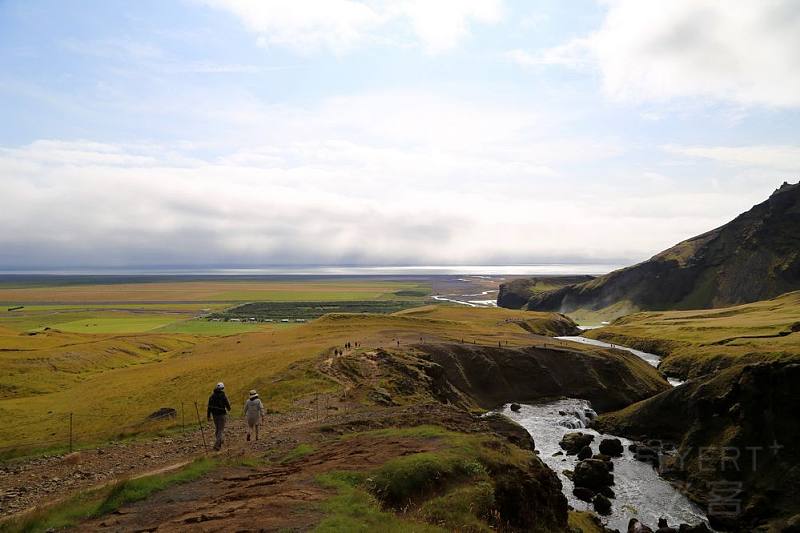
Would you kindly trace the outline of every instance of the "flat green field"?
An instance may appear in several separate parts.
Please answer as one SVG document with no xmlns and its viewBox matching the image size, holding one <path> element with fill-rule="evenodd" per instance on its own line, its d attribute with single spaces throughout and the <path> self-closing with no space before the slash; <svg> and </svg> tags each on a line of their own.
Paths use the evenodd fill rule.
<svg viewBox="0 0 800 533">
<path fill-rule="evenodd" d="M 101 317 L 71 321 L 57 324 L 60 331 L 70 332 L 101 333 L 130 333 L 150 331 L 164 326 L 171 323 L 174 319 L 166 316 L 162 317 L 115 317 L 109 318 Z"/>
<path fill-rule="evenodd" d="M 275 324 L 243 324 L 195 320 L 200 317 L 248 302 L 273 302 L 291 307 L 291 302 L 347 302 L 352 301 L 387 302 L 387 309 L 398 300 L 422 303 L 430 292 L 430 284 L 414 281 L 390 281 L 375 279 L 315 279 L 307 281 L 264 280 L 172 281 L 129 283 L 92 283 L 91 278 L 81 283 L 57 284 L 40 282 L 25 284 L 0 283 L 0 326 L 19 332 L 43 331 L 47 328 L 68 332 L 91 333 L 140 333 L 152 331 L 206 335 L 223 335 L 277 328 Z M 302 315 L 288 313 L 293 317 Z"/>
<path fill-rule="evenodd" d="M 201 335 L 230 335 L 240 333 L 269 330 L 276 330 L 290 328 L 299 325 L 295 323 L 260 323 L 256 324 L 229 322 L 213 322 L 202 319 L 192 319 L 179 322 L 174 322 L 155 331 L 159 333 L 183 333 Z"/>
<path fill-rule="evenodd" d="M 326 301 L 392 299 L 396 297 L 394 293 L 401 291 L 413 291 L 422 294 L 430 294 L 430 284 L 413 281 L 388 281 L 367 279 L 359 280 L 335 279 L 330 280 L 288 281 L 239 281 L 233 280 L 211 281 L 177 281 L 51 286 L 7 287 L 0 284 L 0 303 L 6 306 L 40 304 L 46 305 L 59 304 L 103 304 L 164 303 L 168 302 L 181 303 L 230 303 L 252 301 L 286 301 L 311 300 Z"/>
</svg>

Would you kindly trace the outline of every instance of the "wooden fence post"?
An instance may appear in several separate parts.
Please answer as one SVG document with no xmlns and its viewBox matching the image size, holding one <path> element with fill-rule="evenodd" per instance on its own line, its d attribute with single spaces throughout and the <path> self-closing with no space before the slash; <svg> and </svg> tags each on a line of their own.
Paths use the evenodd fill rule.
<svg viewBox="0 0 800 533">
<path fill-rule="evenodd" d="M 207 445 L 204 433 L 204 428 L 203 428 L 199 413 L 199 408 L 197 403 L 195 400 L 194 404 L 196 409 L 198 424 L 201 431 L 202 441 L 203 441 L 204 451 L 207 455 L 208 452 L 207 449 Z"/>
</svg>

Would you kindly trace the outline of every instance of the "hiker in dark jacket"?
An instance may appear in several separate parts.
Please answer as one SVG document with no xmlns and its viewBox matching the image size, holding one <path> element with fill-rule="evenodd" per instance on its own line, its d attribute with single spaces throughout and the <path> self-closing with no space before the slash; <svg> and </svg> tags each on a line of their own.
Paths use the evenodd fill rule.
<svg viewBox="0 0 800 533">
<path fill-rule="evenodd" d="M 224 384 L 220 381 L 216 386 L 208 401 L 207 414 L 208 421 L 213 417 L 215 428 L 215 441 L 214 450 L 219 451 L 224 441 L 224 431 L 226 420 L 226 413 L 231 410 L 231 406 L 224 392 Z"/>
</svg>

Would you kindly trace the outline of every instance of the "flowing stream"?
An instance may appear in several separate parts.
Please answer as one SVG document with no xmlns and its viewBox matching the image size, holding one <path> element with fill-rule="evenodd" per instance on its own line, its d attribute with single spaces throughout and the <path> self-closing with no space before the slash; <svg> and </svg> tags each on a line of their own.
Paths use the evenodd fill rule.
<svg viewBox="0 0 800 533">
<path fill-rule="evenodd" d="M 703 511 L 689 500 L 673 486 L 658 475 L 657 471 L 648 464 L 636 460 L 627 448 L 631 441 L 620 437 L 625 449 L 622 457 L 613 459 L 615 484 L 611 487 L 617 496 L 612 501 L 612 514 L 602 519 L 609 528 L 626 531 L 629 519 L 635 517 L 654 528 L 659 517 L 666 517 L 670 525 L 674 527 L 681 523 L 697 524 L 706 520 Z M 601 435 L 594 430 L 585 428 L 586 421 L 594 415 L 589 402 L 577 399 L 563 399 L 555 401 L 530 405 L 522 405 L 519 412 L 512 411 L 508 404 L 500 411 L 527 429 L 534 439 L 540 457 L 559 477 L 563 486 L 564 493 L 572 507 L 578 510 L 591 510 L 591 505 L 574 497 L 572 493 L 574 484 L 563 474 L 563 470 L 574 470 L 577 463 L 577 456 L 553 455 L 561 450 L 558 443 L 566 432 L 580 431 L 595 435 L 595 439 L 591 446 L 595 453 L 601 439 L 610 435 Z"/>
<path fill-rule="evenodd" d="M 456 294 L 436 295 L 432 296 L 433 300 L 450 302 L 465 305 L 471 307 L 497 307 L 496 299 L 486 299 L 486 296 L 498 292 L 495 288 L 491 290 L 486 290 L 473 294 Z M 474 299 L 477 297 L 484 297 L 481 299 Z"/>
<path fill-rule="evenodd" d="M 654 367 L 658 367 L 661 360 L 659 356 L 651 353 L 638 350 L 618 344 L 609 343 L 595 339 L 578 336 L 561 336 L 556 338 L 563 340 L 571 341 L 606 348 L 612 348 L 627 351 L 639 357 Z M 674 388 L 684 382 L 673 378 L 667 378 L 667 380 Z"/>
</svg>

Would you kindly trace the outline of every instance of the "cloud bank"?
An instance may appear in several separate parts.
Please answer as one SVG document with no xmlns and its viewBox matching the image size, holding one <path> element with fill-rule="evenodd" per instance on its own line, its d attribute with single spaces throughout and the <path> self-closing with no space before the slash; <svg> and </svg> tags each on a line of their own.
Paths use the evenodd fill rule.
<svg viewBox="0 0 800 533">
<path fill-rule="evenodd" d="M 606 0 L 607 13 L 599 30 L 550 49 L 532 52 L 519 49 L 509 52 L 506 57 L 523 66 L 560 64 L 577 69 L 591 65 L 601 72 L 605 93 L 615 100 L 640 102 L 647 101 L 661 102 L 676 98 L 707 98 L 739 104 L 789 108 L 800 107 L 800 3 L 793 0 L 750 0 L 731 2 L 720 0 Z"/>
<path fill-rule="evenodd" d="M 347 264 L 452 264 L 623 261 L 646 256 L 661 248 L 724 221 L 729 214 L 748 205 L 734 189 L 699 193 L 662 176 L 652 179 L 617 176 L 613 183 L 600 180 L 589 186 L 584 176 L 574 177 L 564 170 L 576 164 L 598 166 L 625 153 L 616 143 L 578 138 L 549 139 L 538 126 L 547 116 L 536 109 L 446 98 L 416 91 L 393 91 L 330 98 L 313 108 L 264 108 L 249 117 L 255 123 L 271 125 L 247 145 L 219 145 L 213 156 L 189 143 L 140 144 L 47 140 L 0 150 L 0 174 L 3 178 L 3 194 L 0 198 L 0 262 L 1 267 L 79 266 Z M 765 192 L 752 186 L 755 199 Z"/>
</svg>

